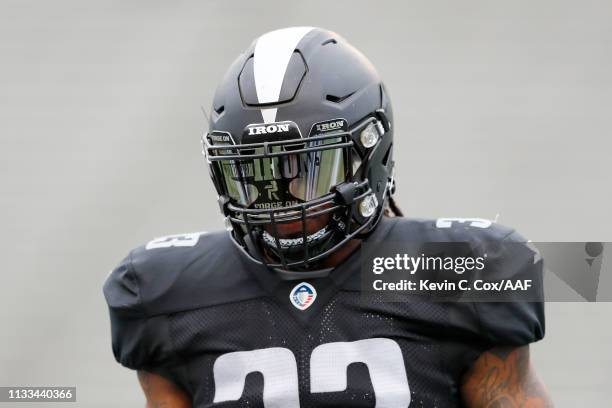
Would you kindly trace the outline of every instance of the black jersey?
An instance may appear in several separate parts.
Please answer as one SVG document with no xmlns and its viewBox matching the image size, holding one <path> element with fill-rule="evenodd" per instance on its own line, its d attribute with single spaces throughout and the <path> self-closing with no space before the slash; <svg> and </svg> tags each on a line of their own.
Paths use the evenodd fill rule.
<svg viewBox="0 0 612 408">
<path fill-rule="evenodd" d="M 252 262 L 233 244 L 226 231 L 173 236 L 155 240 L 132 251 L 109 276 L 103 290 L 110 309 L 113 351 L 117 360 L 126 367 L 158 373 L 170 379 L 189 394 L 195 407 L 462 407 L 459 391 L 462 376 L 482 352 L 496 345 L 521 346 L 541 339 L 544 334 L 543 304 L 539 302 L 475 303 L 461 302 L 365 302 L 360 294 L 360 256 L 353 254 L 326 278 L 285 281 L 264 267 Z M 495 224 L 470 227 L 471 223 L 384 217 L 367 243 L 398 241 L 411 237 L 441 241 L 489 240 L 499 242 L 522 242 L 522 238 L 512 230 Z M 542 263 L 526 263 L 520 267 L 541 270 Z"/>
</svg>

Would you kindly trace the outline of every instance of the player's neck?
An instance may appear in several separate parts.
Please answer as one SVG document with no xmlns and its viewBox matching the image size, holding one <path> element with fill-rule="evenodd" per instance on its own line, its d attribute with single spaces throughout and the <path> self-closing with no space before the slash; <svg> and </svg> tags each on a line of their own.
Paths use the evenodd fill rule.
<svg viewBox="0 0 612 408">
<path fill-rule="evenodd" d="M 324 268 L 335 268 L 347 259 L 351 254 L 358 249 L 362 241 L 358 239 L 352 239 L 344 245 L 327 257 L 323 263 Z"/>
</svg>

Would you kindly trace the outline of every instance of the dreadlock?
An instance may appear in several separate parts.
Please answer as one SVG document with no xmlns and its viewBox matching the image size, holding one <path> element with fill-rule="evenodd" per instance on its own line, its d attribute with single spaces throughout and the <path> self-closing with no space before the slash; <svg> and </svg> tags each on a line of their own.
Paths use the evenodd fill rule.
<svg viewBox="0 0 612 408">
<path fill-rule="evenodd" d="M 397 204 L 392 195 L 387 198 L 384 209 L 384 215 L 388 217 L 403 217 L 404 215 L 402 211 Z"/>
</svg>

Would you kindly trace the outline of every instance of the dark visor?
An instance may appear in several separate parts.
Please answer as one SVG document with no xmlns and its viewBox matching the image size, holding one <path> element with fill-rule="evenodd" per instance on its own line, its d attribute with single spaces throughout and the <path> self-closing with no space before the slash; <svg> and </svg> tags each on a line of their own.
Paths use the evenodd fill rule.
<svg viewBox="0 0 612 408">
<path fill-rule="evenodd" d="M 284 207 L 319 198 L 330 192 L 333 187 L 345 181 L 349 173 L 349 154 L 352 143 L 347 133 L 329 134 L 302 139 L 296 139 L 238 145 L 234 145 L 230 137 L 221 137 L 213 132 L 206 137 L 206 148 L 209 159 L 225 192 L 235 203 L 245 207 L 257 209 L 268 209 Z"/>
</svg>

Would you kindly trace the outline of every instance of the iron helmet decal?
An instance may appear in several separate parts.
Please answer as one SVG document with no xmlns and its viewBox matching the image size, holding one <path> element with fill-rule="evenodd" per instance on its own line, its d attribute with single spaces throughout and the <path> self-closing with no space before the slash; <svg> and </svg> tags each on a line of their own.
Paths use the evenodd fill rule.
<svg viewBox="0 0 612 408">
<path fill-rule="evenodd" d="M 243 143 L 257 143 L 267 141 L 287 140 L 292 139 L 299 139 L 303 137 L 297 124 L 292 121 L 281 121 L 283 122 L 261 123 L 248 124 L 244 129 L 242 135 L 242 139 Z"/>
</svg>

